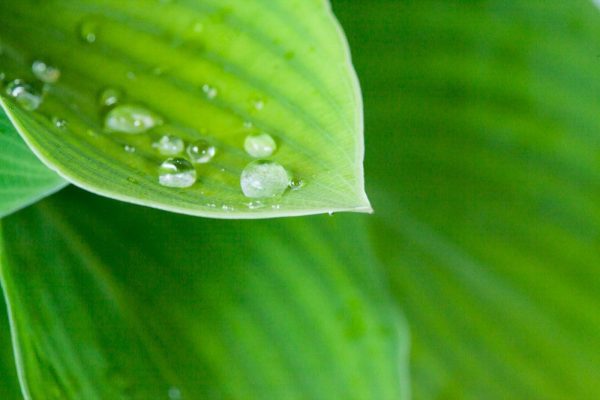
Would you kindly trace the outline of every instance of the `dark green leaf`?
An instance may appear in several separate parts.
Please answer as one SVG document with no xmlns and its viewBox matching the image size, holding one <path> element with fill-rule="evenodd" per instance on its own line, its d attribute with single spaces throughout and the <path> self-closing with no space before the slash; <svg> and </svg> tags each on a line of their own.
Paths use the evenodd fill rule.
<svg viewBox="0 0 600 400">
<path fill-rule="evenodd" d="M 162 399 L 227 399 L 272 400 L 293 399 L 406 399 L 407 386 L 407 336 L 382 284 L 378 267 L 361 237 L 364 232 L 359 221 L 337 217 L 254 222 L 234 222 L 194 219 L 110 201 L 71 188 L 3 221 L 2 277 L 10 303 L 26 389 L 33 399 Z"/>
</svg>

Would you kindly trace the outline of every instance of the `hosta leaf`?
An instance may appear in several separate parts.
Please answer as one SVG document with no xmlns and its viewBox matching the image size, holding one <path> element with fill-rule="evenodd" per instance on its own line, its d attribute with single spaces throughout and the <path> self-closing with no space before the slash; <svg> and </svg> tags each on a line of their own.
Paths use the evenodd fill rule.
<svg viewBox="0 0 600 400">
<path fill-rule="evenodd" d="M 363 187 L 362 165 L 363 151 L 361 98 L 345 41 L 326 1 L 302 1 L 190 0 L 172 1 L 70 0 L 65 1 L 5 0 L 0 5 L 0 38 L 3 47 L 2 68 L 8 79 L 2 105 L 17 122 L 21 134 L 46 163 L 79 187 L 113 198 L 187 214 L 225 218 L 248 218 L 297 215 L 346 210 L 370 211 Z M 213 161 L 195 166 L 198 182 L 188 189 L 163 186 L 191 184 L 193 169 L 181 164 L 159 184 L 159 167 L 168 157 L 152 146 L 163 136 L 176 136 L 188 144 L 202 139 L 217 148 Z M 270 146 L 255 146 L 254 157 L 267 159 L 284 167 L 251 174 L 247 181 L 260 188 L 259 193 L 241 190 L 240 179 L 243 170 L 255 159 L 244 151 L 248 135 L 270 134 L 278 149 L 269 157 Z M 305 186 L 278 196 L 290 179 Z"/>
<path fill-rule="evenodd" d="M 406 335 L 384 289 L 379 270 L 363 240 L 361 224 L 354 220 L 331 218 L 280 220 L 267 223 L 218 221 L 186 217 L 103 199 L 72 188 L 3 220 L 2 280 L 10 303 L 25 390 L 35 399 L 245 399 L 256 400 L 315 399 L 406 399 Z"/>
<path fill-rule="evenodd" d="M 415 399 L 592 399 L 600 397 L 600 162 L 600 60 L 600 13 L 590 1 L 451 0 L 379 1 L 339 0 L 337 11 L 348 32 L 364 87 L 367 113 L 367 161 L 378 223 L 373 224 L 373 239 L 392 279 L 395 294 L 411 325 L 411 366 Z"/>
<path fill-rule="evenodd" d="M 3 300 L 0 295 L 0 381 L 0 398 L 4 400 L 21 400 L 22 397 L 17 376 L 17 370 L 15 366 L 13 351 L 11 340 L 9 324 L 9 320 L 6 313 L 6 307 Z"/>
<path fill-rule="evenodd" d="M 41 163 L 27 147 L 17 133 L 4 113 L 0 109 L 0 218 L 28 205 L 53 192 L 63 187 L 65 183 L 58 175 L 50 170 Z"/>
</svg>

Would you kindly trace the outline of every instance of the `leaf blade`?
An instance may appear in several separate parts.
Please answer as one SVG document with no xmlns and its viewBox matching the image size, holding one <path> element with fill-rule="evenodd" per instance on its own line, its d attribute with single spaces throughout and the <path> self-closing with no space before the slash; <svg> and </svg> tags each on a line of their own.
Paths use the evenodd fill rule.
<svg viewBox="0 0 600 400">
<path fill-rule="evenodd" d="M 370 206 L 364 192 L 361 96 L 345 40 L 328 6 L 320 2 L 293 8 L 232 0 L 225 2 L 183 2 L 161 6 L 155 3 L 90 1 L 48 6 L 54 11 L 32 9 L 31 5 L 21 2 L 6 9 L 5 40 L 15 54 L 9 69 L 15 77 L 27 74 L 27 65 L 19 60 L 46 57 L 70 61 L 61 65 L 62 79 L 52 87 L 42 105 L 42 114 L 55 115 L 69 122 L 68 132 L 52 126 L 46 118 L 21 110 L 8 99 L 4 100 L 5 109 L 20 121 L 20 131 L 49 164 L 74 183 L 88 190 L 113 198 L 189 214 L 222 218 L 245 218 L 299 215 L 348 210 L 369 211 Z M 96 96 L 105 87 L 123 88 L 129 102 L 139 102 L 161 114 L 168 123 L 166 129 L 189 141 L 208 137 L 219 148 L 215 162 L 198 167 L 202 182 L 187 191 L 167 189 L 158 184 L 157 171 L 161 158 L 150 146 L 161 128 L 143 137 L 104 134 Z M 280 148 L 272 158 L 308 183 L 302 190 L 290 192 L 266 207 L 250 208 L 239 187 L 240 173 L 251 158 L 243 152 L 243 137 L 257 130 L 265 131 L 276 137 Z M 93 43 L 83 42 L 73 33 L 90 25 L 95 28 Z M 136 155 L 123 152 L 123 146 L 137 147 Z M 309 42 L 299 34 L 319 37 L 319 42 Z M 38 39 L 43 35 L 47 39 L 41 48 Z M 318 21 L 306 28 L 303 21 Z"/>
</svg>

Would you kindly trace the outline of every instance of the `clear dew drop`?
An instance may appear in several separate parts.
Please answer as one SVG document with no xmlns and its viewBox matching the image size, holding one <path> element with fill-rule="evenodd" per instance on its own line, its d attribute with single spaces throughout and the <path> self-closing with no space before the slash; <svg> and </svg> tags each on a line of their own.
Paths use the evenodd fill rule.
<svg viewBox="0 0 600 400">
<path fill-rule="evenodd" d="M 33 111 L 39 108 L 42 103 L 42 95 L 35 91 L 32 86 L 19 79 L 17 79 L 9 83 L 6 88 L 6 93 L 15 99 L 17 103 L 25 109 L 29 111 Z"/>
<path fill-rule="evenodd" d="M 119 89 L 113 88 L 106 88 L 100 92 L 98 99 L 99 104 L 104 107 L 111 107 L 117 104 L 121 101 L 123 94 Z"/>
<path fill-rule="evenodd" d="M 190 144 L 187 149 L 187 153 L 193 163 L 202 164 L 210 162 L 214 157 L 216 153 L 216 148 L 209 143 L 205 140 L 199 140 Z"/>
<path fill-rule="evenodd" d="M 214 87 L 210 85 L 206 84 L 205 83 L 202 87 L 202 90 L 207 98 L 210 100 L 211 100 L 215 99 L 218 95 L 218 90 Z"/>
<path fill-rule="evenodd" d="M 292 178 L 289 185 L 291 189 L 291 190 L 295 191 L 300 189 L 304 187 L 306 183 L 305 182 L 303 179 L 299 178 Z"/>
<path fill-rule="evenodd" d="M 255 158 L 264 158 L 269 157 L 277 150 L 277 145 L 273 137 L 266 133 L 259 133 L 257 134 L 252 134 L 246 137 L 244 145 L 246 152 L 251 156 Z"/>
<path fill-rule="evenodd" d="M 136 147 L 126 144 L 128 145 L 124 145 L 124 150 L 128 153 L 135 153 L 137 149 L 136 148 Z"/>
<path fill-rule="evenodd" d="M 187 160 L 183 158 L 169 158 L 160 165 L 159 172 L 159 182 L 162 186 L 174 188 L 188 188 L 195 184 L 197 177 L 196 171 L 193 165 Z"/>
<path fill-rule="evenodd" d="M 43 61 L 37 60 L 32 63 L 32 71 L 35 76 L 41 81 L 47 83 L 57 83 L 61 75 L 61 71 L 56 67 L 47 64 Z"/>
<path fill-rule="evenodd" d="M 168 396 L 169 400 L 180 400 L 182 399 L 182 395 L 181 390 L 177 387 L 170 387 L 168 391 Z"/>
<path fill-rule="evenodd" d="M 240 181 L 242 190 L 245 196 L 251 198 L 270 198 L 279 196 L 283 194 L 289 186 L 290 178 L 287 170 L 281 165 L 272 161 L 259 160 L 248 164 L 242 173 Z"/>
<path fill-rule="evenodd" d="M 61 129 L 66 129 L 66 128 L 68 124 L 66 120 L 57 117 L 53 117 L 52 120 L 53 125 L 58 128 Z"/>
<path fill-rule="evenodd" d="M 168 156 L 172 156 L 180 154 L 184 151 L 185 147 L 184 141 L 180 138 L 175 136 L 169 135 L 163 135 L 157 142 L 153 143 L 153 147 L 162 155 Z"/>
<path fill-rule="evenodd" d="M 92 20 L 84 20 L 79 26 L 79 36 L 82 41 L 90 44 L 94 43 L 97 39 L 98 23 Z"/>
<path fill-rule="evenodd" d="M 162 120 L 159 116 L 142 106 L 136 105 L 127 104 L 123 105 L 119 105 L 108 112 L 105 118 L 105 129 L 110 132 L 116 132 L 130 134 L 138 134 L 146 132 L 154 127 L 162 124 Z"/>
</svg>

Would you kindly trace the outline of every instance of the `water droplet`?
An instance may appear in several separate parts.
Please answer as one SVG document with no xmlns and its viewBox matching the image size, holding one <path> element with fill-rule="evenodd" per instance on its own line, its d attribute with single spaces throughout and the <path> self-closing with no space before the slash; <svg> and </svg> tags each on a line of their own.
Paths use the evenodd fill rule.
<svg viewBox="0 0 600 400">
<path fill-rule="evenodd" d="M 37 92 L 28 84 L 21 80 L 17 79 L 9 83 L 6 88 L 6 93 L 10 96 L 14 98 L 20 106 L 21 105 L 25 110 L 32 111 L 38 109 L 42 103 L 42 96 Z"/>
<path fill-rule="evenodd" d="M 269 134 L 265 133 L 260 133 L 256 134 L 252 134 L 246 137 L 244 147 L 247 153 L 251 156 L 255 158 L 264 158 L 269 157 L 277 150 L 277 145 L 275 141 Z"/>
<path fill-rule="evenodd" d="M 98 99 L 100 105 L 106 107 L 110 107 L 115 105 L 120 102 L 123 95 L 119 89 L 113 88 L 107 88 L 102 90 L 100 94 Z"/>
<path fill-rule="evenodd" d="M 126 152 L 130 153 L 134 153 L 136 152 L 136 148 L 134 146 L 130 145 L 129 146 L 128 144 L 123 147 Z"/>
<path fill-rule="evenodd" d="M 223 204 L 225 205 L 222 205 L 222 210 L 225 211 L 234 211 L 235 209 L 234 207 L 227 205 Z"/>
<path fill-rule="evenodd" d="M 202 90 L 207 98 L 210 100 L 211 100 L 215 99 L 218 95 L 218 90 L 214 87 L 207 84 L 206 84 L 202 86 Z"/>
<path fill-rule="evenodd" d="M 196 170 L 189 161 L 183 158 L 169 158 L 161 164 L 159 171 L 159 183 L 163 186 L 175 188 L 184 188 L 191 187 L 196 182 L 197 176 Z"/>
<path fill-rule="evenodd" d="M 79 33 L 80 39 L 86 43 L 90 43 L 90 44 L 95 42 L 97 38 L 98 24 L 96 21 L 91 20 L 87 20 L 82 22 L 79 26 Z"/>
<path fill-rule="evenodd" d="M 53 126 L 54 124 L 57 128 L 64 129 L 66 128 L 68 124 L 66 120 L 57 117 L 53 117 L 52 120 Z"/>
<path fill-rule="evenodd" d="M 276 162 L 261 160 L 248 164 L 242 173 L 240 182 L 242 190 L 245 196 L 251 198 L 268 198 L 282 195 L 289 186 L 290 178 L 286 169 L 281 165 Z"/>
<path fill-rule="evenodd" d="M 153 143 L 153 147 L 158 150 L 160 154 L 168 156 L 172 156 L 177 155 L 183 152 L 185 148 L 185 142 L 180 138 L 175 136 L 169 135 L 163 135 L 157 142 Z"/>
<path fill-rule="evenodd" d="M 260 201 L 254 201 L 246 204 L 248 208 L 252 210 L 262 208 L 266 207 L 265 206 L 265 204 Z"/>
<path fill-rule="evenodd" d="M 329 211 L 328 214 L 330 217 L 334 215 L 334 212 L 333 211 Z"/>
<path fill-rule="evenodd" d="M 162 123 L 162 119 L 154 113 L 144 107 L 136 105 L 119 105 L 107 113 L 105 120 L 105 129 L 110 132 L 117 132 L 129 134 L 138 134 L 143 133 Z"/>
<path fill-rule="evenodd" d="M 168 394 L 169 400 L 181 400 L 182 398 L 182 394 L 180 389 L 176 387 L 171 387 L 170 389 L 169 387 Z"/>
<path fill-rule="evenodd" d="M 293 178 L 290 182 L 290 187 L 292 191 L 298 190 L 304 187 L 305 185 L 305 181 L 299 178 Z"/>
<path fill-rule="evenodd" d="M 264 101 L 262 100 L 255 100 L 253 103 L 254 108 L 258 111 L 262 111 L 264 109 L 265 105 Z"/>
<path fill-rule="evenodd" d="M 55 83 L 59 80 L 61 73 L 59 69 L 53 66 L 49 65 L 42 61 L 37 60 L 32 63 L 32 71 L 35 76 L 41 81 L 47 83 Z"/>
<path fill-rule="evenodd" d="M 187 149 L 187 152 L 190 158 L 193 163 L 201 164 L 210 162 L 216 153 L 216 148 L 209 143 L 205 140 L 199 140 L 190 144 Z"/>
</svg>

